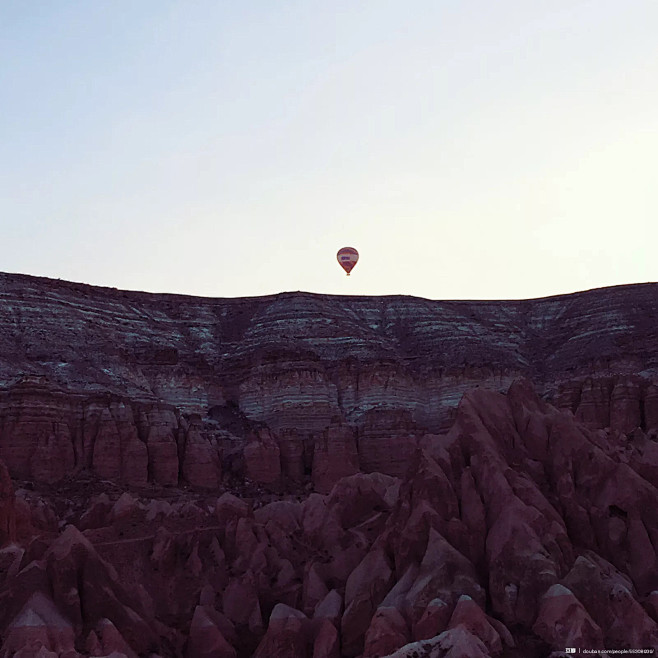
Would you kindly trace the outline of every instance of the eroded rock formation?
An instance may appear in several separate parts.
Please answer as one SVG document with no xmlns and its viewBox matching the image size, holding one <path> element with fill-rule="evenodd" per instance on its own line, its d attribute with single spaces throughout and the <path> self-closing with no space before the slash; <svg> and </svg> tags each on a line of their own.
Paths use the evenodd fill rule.
<svg viewBox="0 0 658 658">
<path fill-rule="evenodd" d="M 658 648 L 658 379 L 656 375 L 656 285 L 630 286 L 547 299 L 516 302 L 434 302 L 409 298 L 345 298 L 292 293 L 250 300 L 209 300 L 118 291 L 11 275 L 0 275 L 0 460 L 0 657 L 76 656 L 372 658 L 390 656 L 539 658 L 573 645 L 584 648 Z"/>
<path fill-rule="evenodd" d="M 421 436 L 408 471 L 400 478 L 377 473 L 344 476 L 327 495 L 285 496 L 266 504 L 257 495 L 245 500 L 226 493 L 219 497 L 180 492 L 172 500 L 105 492 L 80 507 L 57 510 L 58 499 L 22 489 L 3 498 L 2 518 L 11 519 L 18 499 L 30 510 L 30 534 L 18 542 L 7 534 L 1 562 L 3 655 L 38 645 L 57 655 L 91 655 L 110 646 L 125 655 L 198 656 L 355 656 L 452 655 L 512 656 L 545 656 L 566 646 L 658 648 L 658 629 L 655 600 L 658 589 L 658 490 L 633 467 L 634 454 L 643 447 L 616 430 L 595 430 L 577 422 L 570 411 L 553 408 L 536 395 L 527 381 L 518 381 L 504 394 L 480 390 L 465 395 L 449 433 Z"/>
</svg>

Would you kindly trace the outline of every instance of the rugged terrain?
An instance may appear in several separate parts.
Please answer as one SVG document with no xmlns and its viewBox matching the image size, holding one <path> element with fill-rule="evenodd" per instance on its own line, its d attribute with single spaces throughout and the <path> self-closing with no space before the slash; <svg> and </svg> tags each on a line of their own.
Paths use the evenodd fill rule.
<svg viewBox="0 0 658 658">
<path fill-rule="evenodd" d="M 121 291 L 19 275 L 0 274 L 0 656 L 277 657 L 337 658 L 341 656 L 524 657 L 559 655 L 567 648 L 658 648 L 658 285 L 642 284 L 525 301 L 433 301 L 408 297 L 346 297 L 293 293 L 247 299 L 209 299 Z"/>
</svg>

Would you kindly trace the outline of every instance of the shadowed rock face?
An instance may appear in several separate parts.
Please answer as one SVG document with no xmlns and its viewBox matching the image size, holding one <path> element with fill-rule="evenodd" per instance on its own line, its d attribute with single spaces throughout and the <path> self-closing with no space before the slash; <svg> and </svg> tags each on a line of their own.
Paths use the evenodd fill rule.
<svg viewBox="0 0 658 658">
<path fill-rule="evenodd" d="M 589 426 L 625 431 L 658 429 L 658 394 L 653 383 L 658 369 L 658 286 L 652 284 L 619 287 L 544 299 L 506 302 L 441 302 L 408 297 L 348 297 L 292 293 L 259 298 L 210 299 L 120 291 L 20 275 L 0 274 L 0 387 L 0 447 L 12 476 L 56 483 L 67 474 L 88 468 L 102 477 L 170 485 L 185 482 L 213 489 L 228 470 L 257 475 L 273 459 L 281 462 L 281 478 L 266 476 L 262 483 L 275 488 L 312 481 L 325 493 L 339 476 L 359 470 L 402 474 L 420 435 L 448 430 L 463 392 L 475 387 L 504 391 L 517 376 L 529 377 L 541 395 L 572 411 Z M 328 468 L 326 460 L 314 460 L 314 450 L 326 453 L 327 437 L 341 438 L 342 458 Z M 269 441 L 263 441 L 263 426 L 269 430 Z"/>
<path fill-rule="evenodd" d="M 220 300 L 126 292 L 13 275 L 0 275 L 0 628 L 0 658 L 14 656 L 289 657 L 463 656 L 542 657 L 567 647 L 658 648 L 658 386 L 656 366 L 658 288 L 651 283 L 546 299 L 514 302 L 435 302 L 405 297 L 363 298 L 288 293 L 266 298 Z"/>
<path fill-rule="evenodd" d="M 464 395 L 449 433 L 423 435 L 403 477 L 359 473 L 341 478 L 327 495 L 275 496 L 252 490 L 247 497 L 144 487 L 132 494 L 93 479 L 72 479 L 65 485 L 41 491 L 15 490 L 5 475 L 0 515 L 5 521 L 5 546 L 0 550 L 1 656 L 38 644 L 58 656 L 105 655 L 112 649 L 129 656 L 150 651 L 159 656 L 450 656 L 546 656 L 567 646 L 622 648 L 658 647 L 657 601 L 658 587 L 658 489 L 643 476 L 638 464 L 658 466 L 658 460 L 647 456 L 652 440 L 631 438 L 614 430 L 592 430 L 577 422 L 570 411 L 558 409 L 539 399 L 528 382 L 520 379 L 504 394 L 480 389 Z M 82 646 L 105 652 L 87 654 Z"/>
</svg>

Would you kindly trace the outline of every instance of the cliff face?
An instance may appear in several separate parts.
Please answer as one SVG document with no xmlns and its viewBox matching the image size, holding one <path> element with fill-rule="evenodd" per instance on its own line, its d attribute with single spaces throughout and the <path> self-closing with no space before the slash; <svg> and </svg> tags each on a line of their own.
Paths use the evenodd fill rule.
<svg viewBox="0 0 658 658">
<path fill-rule="evenodd" d="M 364 470 L 400 471 L 406 462 L 388 467 L 382 445 L 383 433 L 398 444 L 401 437 L 448 429 L 462 393 L 476 386 L 504 391 L 520 375 L 531 379 L 541 394 L 601 427 L 634 424 L 648 430 L 656 426 L 656 391 L 650 386 L 658 371 L 658 286 L 652 284 L 619 287 L 545 299 L 507 302 L 440 302 L 407 297 L 346 297 L 285 293 L 271 297 L 221 300 L 127 292 L 31 277 L 0 274 L 0 421 L 0 441 L 12 475 L 50 481 L 73 469 L 92 468 L 105 477 L 122 477 L 132 482 L 148 480 L 170 484 L 189 476 L 192 483 L 213 486 L 222 476 L 221 464 L 266 425 L 286 472 L 311 473 L 314 448 L 339 424 L 357 445 Z M 38 466 L 48 456 L 58 455 L 58 466 Z M 188 441 L 190 418 L 198 413 L 199 423 Z"/>
<path fill-rule="evenodd" d="M 13 490 L 7 473 L 0 468 L 0 601 L 0 656 L 83 656 L 219 658 L 416 657 L 542 658 L 562 655 L 563 647 L 633 649 L 658 647 L 658 453 L 655 442 L 637 429 L 629 436 L 613 430 L 592 430 L 538 398 L 528 382 L 517 381 L 505 395 L 480 389 L 464 395 L 449 433 L 423 436 L 403 477 L 357 473 L 340 478 L 328 495 L 285 496 L 278 500 L 254 491 L 241 499 L 229 493 L 199 496 L 180 490 L 141 489 L 139 499 L 106 481 L 80 478 L 46 491 Z M 270 435 L 264 430 L 258 440 L 273 449 Z M 347 443 L 337 429 L 326 440 Z"/>
<path fill-rule="evenodd" d="M 16 275 L 0 275 L 0 657 L 257 658 L 417 657 L 542 658 L 565 648 L 658 648 L 658 285 L 626 286 L 546 299 L 510 302 L 439 302 L 403 297 L 366 298 L 287 293 L 265 298 L 225 300 L 131 293 Z"/>
</svg>

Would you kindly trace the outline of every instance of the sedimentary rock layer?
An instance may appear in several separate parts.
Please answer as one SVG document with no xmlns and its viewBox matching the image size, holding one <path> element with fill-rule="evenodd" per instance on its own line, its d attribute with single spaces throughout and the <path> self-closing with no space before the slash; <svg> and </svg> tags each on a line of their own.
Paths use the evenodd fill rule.
<svg viewBox="0 0 658 658">
<path fill-rule="evenodd" d="M 625 286 L 545 299 L 502 302 L 434 301 L 405 297 L 342 297 L 292 293 L 249 299 L 207 299 L 119 291 L 16 275 L 0 275 L 0 657 L 290 658 L 392 657 L 542 658 L 567 647 L 658 648 L 658 285 Z"/>
<path fill-rule="evenodd" d="M 556 392 L 558 382 L 579 377 L 616 373 L 654 377 L 658 363 L 658 284 L 623 286 L 535 300 L 509 301 L 437 301 L 401 296 L 365 297 L 333 296 L 294 292 L 257 298 L 221 299 L 129 292 L 20 275 L 0 274 L 0 385 L 9 386 L 20 375 L 42 375 L 69 391 L 107 391 L 132 398 L 162 401 L 186 411 L 204 412 L 216 405 L 234 403 L 249 417 L 277 427 L 324 428 L 334 414 L 354 421 L 369 409 L 384 406 L 408 409 L 416 420 L 432 428 L 445 418 L 445 407 L 455 406 L 464 390 L 476 384 L 504 389 L 518 374 L 530 377 L 543 393 Z"/>
<path fill-rule="evenodd" d="M 403 474 L 420 436 L 449 429 L 461 394 L 474 386 L 504 391 L 518 375 L 530 377 L 540 393 L 593 427 L 650 431 L 658 427 L 657 348 L 658 286 L 651 284 L 618 287 L 544 299 L 505 302 L 433 301 L 409 297 L 352 297 L 289 293 L 260 298 L 213 299 L 120 291 L 40 278 L 2 274 L 0 282 L 0 446 L 12 476 L 53 483 L 72 472 L 89 469 L 100 476 L 135 484 L 146 482 L 216 487 L 227 472 L 250 476 L 274 489 L 310 481 L 325 493 L 340 476 L 359 470 Z"/>
</svg>

